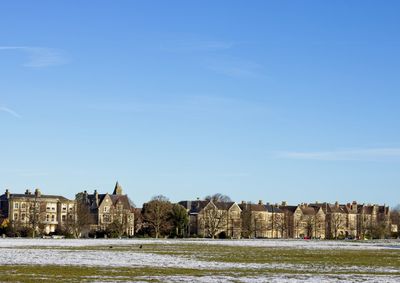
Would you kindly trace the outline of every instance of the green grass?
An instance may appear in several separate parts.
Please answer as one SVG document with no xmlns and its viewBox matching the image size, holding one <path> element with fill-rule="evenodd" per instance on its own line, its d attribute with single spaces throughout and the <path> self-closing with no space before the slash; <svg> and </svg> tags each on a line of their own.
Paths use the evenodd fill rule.
<svg viewBox="0 0 400 283">
<path fill-rule="evenodd" d="M 129 252 L 159 254 L 165 254 L 190 259 L 213 262 L 213 264 L 224 263 L 267 264 L 262 268 L 242 268 L 234 269 L 230 268 L 220 270 L 212 269 L 212 263 L 208 269 L 174 268 L 148 267 L 108 267 L 49 266 L 33 265 L 26 266 L 14 265 L 0 266 L 0 282 L 34 282 L 43 281 L 76 282 L 101 280 L 113 282 L 118 281 L 146 281 L 153 282 L 163 281 L 156 276 L 192 276 L 196 277 L 203 276 L 216 276 L 247 277 L 282 274 L 293 276 L 308 274 L 336 276 L 341 274 L 364 275 L 381 275 L 400 276 L 400 252 L 396 250 L 325 250 L 307 249 L 277 248 L 210 245 L 199 243 L 192 244 L 183 242 L 168 244 L 147 243 L 143 242 L 141 250 L 137 244 L 133 245 L 113 246 L 111 250 L 110 246 L 82 247 L 47 247 L 54 249 L 91 251 L 92 250 L 106 250 L 117 253 L 124 252 Z M 382 271 L 382 268 L 390 268 L 392 272 Z M 284 264 L 276 267 L 272 264 Z"/>
</svg>

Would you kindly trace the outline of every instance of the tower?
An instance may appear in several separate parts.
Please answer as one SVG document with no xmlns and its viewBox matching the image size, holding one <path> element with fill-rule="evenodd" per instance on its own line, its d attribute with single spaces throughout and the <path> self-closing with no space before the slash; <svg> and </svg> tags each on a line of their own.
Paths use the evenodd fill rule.
<svg viewBox="0 0 400 283">
<path fill-rule="evenodd" d="M 114 195 L 120 195 L 124 194 L 122 192 L 122 188 L 119 184 L 117 180 L 113 194 Z"/>
</svg>

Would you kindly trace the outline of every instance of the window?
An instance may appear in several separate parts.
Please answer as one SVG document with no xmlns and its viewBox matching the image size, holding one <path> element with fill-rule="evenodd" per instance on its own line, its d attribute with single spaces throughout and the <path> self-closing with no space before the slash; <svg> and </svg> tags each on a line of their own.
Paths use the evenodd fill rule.
<svg viewBox="0 0 400 283">
<path fill-rule="evenodd" d="M 26 208 L 26 204 L 24 203 L 22 203 L 21 206 L 22 209 L 25 209 Z"/>
<path fill-rule="evenodd" d="M 66 221 L 66 215 L 62 215 L 62 221 Z"/>
<path fill-rule="evenodd" d="M 52 221 L 55 221 L 55 215 L 52 215 L 51 218 Z"/>
<path fill-rule="evenodd" d="M 109 212 L 110 208 L 107 206 L 104 207 L 104 212 Z"/>
<path fill-rule="evenodd" d="M 21 214 L 21 221 L 25 221 L 25 214 Z"/>
<path fill-rule="evenodd" d="M 17 203 L 14 203 L 14 209 L 18 209 L 19 207 L 19 203 L 15 202 Z"/>
<path fill-rule="evenodd" d="M 18 214 L 16 212 L 14 215 L 14 220 L 18 220 Z"/>
<path fill-rule="evenodd" d="M 111 222 L 111 218 L 109 214 L 104 214 L 103 217 L 103 222 L 107 223 Z"/>
<path fill-rule="evenodd" d="M 46 217 L 46 221 L 49 221 L 50 219 L 50 217 L 47 213 Z"/>
</svg>

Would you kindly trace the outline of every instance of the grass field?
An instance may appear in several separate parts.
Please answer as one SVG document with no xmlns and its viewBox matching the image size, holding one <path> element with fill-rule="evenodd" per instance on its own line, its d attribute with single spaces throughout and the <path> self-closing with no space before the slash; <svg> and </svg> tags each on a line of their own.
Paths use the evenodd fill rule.
<svg viewBox="0 0 400 283">
<path fill-rule="evenodd" d="M 351 242 L 288 240 L 228 240 L 224 241 L 200 240 L 82 240 L 22 239 L 0 239 L 0 282 L 10 281 L 35 282 L 44 280 L 64 282 L 113 282 L 117 281 L 126 282 L 296 282 L 300 281 L 315 282 L 334 282 L 338 281 L 351 282 L 400 282 L 400 243 L 396 241 L 372 242 Z"/>
</svg>

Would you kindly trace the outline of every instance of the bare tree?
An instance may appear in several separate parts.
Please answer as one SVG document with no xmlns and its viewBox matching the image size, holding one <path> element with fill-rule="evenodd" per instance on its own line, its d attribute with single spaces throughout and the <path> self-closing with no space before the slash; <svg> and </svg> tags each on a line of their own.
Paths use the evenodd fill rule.
<svg viewBox="0 0 400 283">
<path fill-rule="evenodd" d="M 171 227 L 170 217 L 171 215 L 172 205 L 169 201 L 165 196 L 159 195 L 160 196 L 153 197 L 151 201 L 145 204 L 144 204 L 142 212 L 144 220 L 154 231 L 155 237 L 158 239 L 160 235 L 168 232 Z"/>
<path fill-rule="evenodd" d="M 211 237 L 213 239 L 215 238 L 219 231 L 225 228 L 226 227 L 227 219 L 227 211 L 225 210 L 220 210 L 215 206 L 213 205 L 212 207 L 204 209 L 203 215 L 204 219 L 204 229 L 206 232 L 207 236 Z"/>
<path fill-rule="evenodd" d="M 343 218 L 341 213 L 331 213 L 330 218 L 330 224 L 331 230 L 330 228 L 330 233 L 333 233 L 334 239 L 338 239 L 338 236 L 339 230 L 343 229 L 344 227 L 345 222 Z"/>
<path fill-rule="evenodd" d="M 205 197 L 205 200 L 210 200 L 214 202 L 214 203 L 221 202 L 232 202 L 231 198 L 229 196 L 221 194 L 222 193 L 217 193 L 213 195 L 209 195 Z"/>
<path fill-rule="evenodd" d="M 323 216 L 318 213 L 316 213 L 314 217 L 314 221 L 313 225 L 314 235 L 315 238 L 320 238 L 323 230 L 324 232 L 325 230 L 325 220 Z"/>
<path fill-rule="evenodd" d="M 241 216 L 242 224 L 242 237 L 246 238 L 250 238 L 254 235 L 255 231 L 255 219 L 254 213 L 252 209 L 252 205 L 251 203 L 247 203 L 243 205 L 242 210 Z"/>
<path fill-rule="evenodd" d="M 41 230 L 41 225 L 46 218 L 46 203 L 43 201 L 41 201 L 40 197 L 35 195 L 33 198 L 28 198 L 25 203 L 26 207 L 26 211 L 25 216 L 27 218 L 26 220 L 28 224 L 31 228 L 32 238 L 36 237 L 36 233 L 40 230 Z"/>
</svg>

